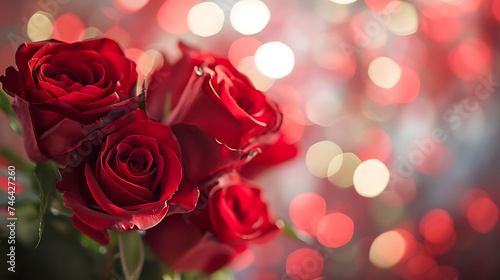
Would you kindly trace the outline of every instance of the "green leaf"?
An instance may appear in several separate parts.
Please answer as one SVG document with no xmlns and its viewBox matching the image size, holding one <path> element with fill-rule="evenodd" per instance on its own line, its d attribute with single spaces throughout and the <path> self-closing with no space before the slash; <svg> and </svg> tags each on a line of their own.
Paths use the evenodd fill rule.
<svg viewBox="0 0 500 280">
<path fill-rule="evenodd" d="M 13 111 L 10 103 L 6 93 L 0 88 L 0 109 L 5 112 L 10 119 L 10 127 L 19 134 L 22 134 L 21 129 L 21 127 L 19 121 Z"/>
<path fill-rule="evenodd" d="M 141 236 L 139 235 L 137 231 L 132 231 L 128 232 L 118 232 L 118 242 L 120 253 L 121 262 L 123 270 L 126 280 L 138 280 L 143 266 L 144 260 L 144 247 Z"/>
<path fill-rule="evenodd" d="M 40 193 L 39 224 L 39 235 L 38 242 L 35 248 L 40 244 L 41 239 L 43 231 L 45 214 L 50 204 L 51 199 L 53 194 L 55 190 L 55 184 L 60 178 L 60 176 L 57 169 L 57 165 L 51 161 L 50 161 L 36 165 L 34 173 L 39 185 Z"/>
<path fill-rule="evenodd" d="M 306 243 L 312 243 L 312 239 L 310 237 L 298 234 L 293 228 L 292 226 L 288 224 L 281 220 L 283 233 L 285 235 L 293 238 Z"/>
</svg>

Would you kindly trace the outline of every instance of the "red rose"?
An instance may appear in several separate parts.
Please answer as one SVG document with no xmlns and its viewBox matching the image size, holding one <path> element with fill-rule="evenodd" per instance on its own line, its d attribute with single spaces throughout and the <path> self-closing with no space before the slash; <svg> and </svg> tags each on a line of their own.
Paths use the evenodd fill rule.
<svg viewBox="0 0 500 280">
<path fill-rule="evenodd" d="M 186 177 L 192 182 L 196 184 L 201 188 L 209 186 L 213 186 L 215 180 L 222 175 L 239 169 L 253 158 L 259 152 L 253 151 L 249 154 L 239 150 L 231 149 L 217 141 L 215 138 L 203 130 L 195 126 L 183 124 L 172 125 L 172 129 L 178 140 L 181 148 L 183 165 Z"/>
<path fill-rule="evenodd" d="M 156 256 L 170 268 L 176 271 L 185 272 L 201 270 L 207 274 L 210 274 L 229 264 L 237 255 L 246 249 L 246 246 L 234 247 L 228 245 L 220 242 L 211 229 L 208 211 L 203 211 L 193 215 L 186 214 L 180 215 L 174 215 L 167 217 L 159 224 L 153 228 L 146 231 L 145 239 Z"/>
<path fill-rule="evenodd" d="M 109 39 L 98 39 L 70 44 L 54 40 L 22 44 L 16 52 L 17 71 L 14 67 L 7 68 L 5 76 L 0 77 L 4 90 L 16 99 L 12 106 L 21 124 L 26 151 L 30 158 L 37 163 L 52 159 L 62 164 L 67 164 L 65 154 L 79 146 L 88 133 L 99 129 L 115 119 L 137 108 L 139 97 L 135 97 L 136 65 L 125 57 L 117 43 Z"/>
<path fill-rule="evenodd" d="M 275 134 L 280 128 L 282 116 L 275 104 L 269 101 L 263 93 L 255 88 L 249 79 L 233 67 L 227 59 L 219 58 L 209 53 L 199 52 L 180 44 L 183 57 L 175 65 L 168 65 L 153 75 L 148 91 L 146 103 L 148 112 L 154 118 L 161 120 L 163 116 L 164 106 L 167 100 L 170 100 L 171 110 L 164 121 L 169 125 L 182 123 L 196 126 L 206 131 L 222 143 L 233 149 L 246 149 L 263 144 L 270 144 L 276 140 Z"/>
<path fill-rule="evenodd" d="M 211 223 L 218 239 L 227 244 L 235 246 L 253 243 L 264 243 L 276 237 L 281 231 L 265 202 L 262 194 L 260 188 L 249 182 L 244 182 L 238 173 L 231 173 L 220 178 L 219 184 L 211 190 L 208 203 Z"/>
<path fill-rule="evenodd" d="M 195 185 L 183 179 L 182 169 L 179 146 L 169 127 L 159 123 L 147 120 L 143 111 L 137 110 L 134 122 L 124 125 L 127 120 L 123 118 L 111 123 L 116 127 L 122 127 L 115 132 L 109 134 L 96 154 L 90 157 L 79 166 L 74 168 L 69 166 L 61 170 L 61 179 L 56 185 L 57 190 L 64 193 L 65 206 L 71 208 L 75 214 L 72 218 L 75 227 L 103 245 L 108 243 L 107 228 L 120 231 L 149 229 L 157 224 L 168 214 L 194 210 L 200 192 Z"/>
</svg>

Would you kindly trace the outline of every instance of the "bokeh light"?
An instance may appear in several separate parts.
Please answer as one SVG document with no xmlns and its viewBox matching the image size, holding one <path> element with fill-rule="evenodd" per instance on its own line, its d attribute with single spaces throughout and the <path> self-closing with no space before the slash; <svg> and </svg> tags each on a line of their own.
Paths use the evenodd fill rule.
<svg viewBox="0 0 500 280">
<path fill-rule="evenodd" d="M 329 167 L 331 160 L 338 155 L 342 154 L 342 149 L 336 144 L 330 141 L 320 141 L 310 146 L 307 152 L 306 157 L 306 165 L 310 172 L 314 175 L 320 178 L 325 178 L 329 176 Z"/>
<path fill-rule="evenodd" d="M 354 230 L 354 223 L 350 217 L 342 213 L 333 213 L 327 215 L 321 219 L 318 225 L 317 233 L 318 241 L 323 245 L 327 247 L 334 248 L 340 247 L 346 244 L 351 240 Z"/>
<path fill-rule="evenodd" d="M 331 1 L 338 4 L 347 5 L 355 2 L 358 0 L 329 0 Z"/>
<path fill-rule="evenodd" d="M 253 56 L 249 56 L 242 59 L 239 63 L 236 68 L 243 73 L 248 76 L 257 89 L 262 91 L 266 91 L 272 87 L 274 83 L 274 79 L 268 77 L 263 74 L 258 70 Z"/>
<path fill-rule="evenodd" d="M 377 103 L 387 105 L 397 103 L 407 103 L 414 100 L 418 96 L 420 89 L 420 78 L 418 74 L 413 70 L 409 68 L 405 67 L 401 67 L 401 75 L 399 80 L 396 85 L 389 89 L 385 89 L 378 86 L 373 85 L 368 87 L 366 92 L 368 97 Z"/>
<path fill-rule="evenodd" d="M 376 238 L 373 242 L 370 248 L 369 255 L 369 259 L 372 264 L 380 268 L 389 268 L 395 266 L 403 257 L 405 253 L 406 247 L 406 243 L 404 237 L 398 232 L 393 230 L 383 233 Z"/>
<path fill-rule="evenodd" d="M 265 3 L 259 0 L 243 0 L 236 3 L 232 8 L 230 14 L 230 21 L 234 29 L 242 34 L 247 35 L 255 34 L 263 30 L 269 21 L 270 17 L 270 12 L 268 8 Z"/>
<path fill-rule="evenodd" d="M 466 217 L 471 227 L 478 232 L 483 233 L 487 233 L 497 224 L 499 217 L 499 209 L 497 205 L 490 199 L 486 197 L 479 197 L 472 202 L 467 209 Z"/>
<path fill-rule="evenodd" d="M 374 11 L 381 14 L 387 14 L 396 11 L 400 4 L 399 0 L 365 0 L 365 3 Z"/>
<path fill-rule="evenodd" d="M 420 222 L 420 231 L 426 240 L 432 243 L 438 244 L 443 243 L 450 239 L 454 233 L 454 222 L 449 213 L 442 209 L 434 209 L 425 214 L 425 215 Z"/>
<path fill-rule="evenodd" d="M 320 253 L 313 249 L 303 248 L 304 249 L 299 249 L 291 253 L 288 257 L 286 263 L 286 271 L 289 276 L 296 280 L 308 280 L 313 279 L 319 276 L 323 270 L 324 262 L 323 258 Z"/>
<path fill-rule="evenodd" d="M 125 13 L 132 13 L 137 11 L 141 9 L 147 4 L 148 4 L 149 0 L 113 0 L 113 4 L 114 4 L 116 8 Z"/>
<path fill-rule="evenodd" d="M 353 176 L 356 169 L 361 163 L 361 161 L 355 154 L 351 153 L 343 153 L 334 157 L 331 161 L 328 167 L 328 180 L 333 184 L 344 189 L 353 185 Z"/>
<path fill-rule="evenodd" d="M 217 34 L 221 29 L 223 25 L 224 21 L 224 12 L 216 3 L 212 2 L 204 2 L 198 4 L 191 8 L 188 14 L 187 20 L 189 29 L 195 34 L 200 36 L 205 37 L 211 36 Z"/>
<path fill-rule="evenodd" d="M 290 204 L 289 211 L 289 215 L 293 223 L 299 228 L 303 230 L 312 236 L 316 236 L 316 234 L 320 220 L 325 216 L 326 212 L 326 203 L 323 197 L 315 193 L 308 192 L 299 195 L 294 198 Z"/>
<path fill-rule="evenodd" d="M 259 40 L 253 37 L 244 37 L 235 40 L 231 44 L 228 51 L 228 58 L 231 63 L 235 66 L 239 65 L 242 60 L 247 57 L 252 57 L 252 60 L 257 50 L 262 44 Z"/>
<path fill-rule="evenodd" d="M 371 62 L 368 68 L 368 74 L 373 83 L 382 88 L 389 89 L 393 87 L 397 84 L 401 77 L 401 67 L 393 60 L 389 58 L 385 57 L 378 57 Z"/>
<path fill-rule="evenodd" d="M 70 13 L 60 15 L 55 21 L 54 24 L 54 29 L 53 33 L 52 38 L 63 41 L 68 42 L 75 42 L 81 40 L 83 36 L 85 29 L 85 25 L 81 19 L 77 15 Z"/>
<path fill-rule="evenodd" d="M 54 19 L 51 15 L 47 13 L 42 11 L 37 11 L 29 20 L 27 26 L 27 34 L 31 41 L 35 42 L 36 41 L 48 40 L 51 36 L 53 31 L 53 25 Z"/>
<path fill-rule="evenodd" d="M 482 40 L 478 38 L 468 38 L 452 50 L 448 57 L 448 61 L 453 72 L 459 77 L 469 81 L 474 80 L 484 75 L 489 72 L 492 66 L 492 55 L 490 47 Z"/>
<path fill-rule="evenodd" d="M 411 4 L 407 2 L 400 1 L 397 10 L 393 12 L 389 15 L 388 20 L 387 26 L 390 31 L 397 35 L 408 35 L 412 34 L 416 32 L 418 28 L 418 14 L 415 7 Z"/>
<path fill-rule="evenodd" d="M 255 63 L 260 71 L 265 75 L 271 78 L 277 79 L 282 78 L 290 74 L 294 68 L 295 60 L 293 51 L 286 45 L 280 42 L 272 42 L 266 43 L 259 47 L 256 52 L 255 57 Z"/>
<path fill-rule="evenodd" d="M 372 127 L 364 131 L 358 138 L 356 145 L 356 154 L 360 159 L 361 161 L 365 161 L 369 159 L 377 159 L 385 163 L 389 158 L 391 154 L 392 145 L 391 140 L 389 136 L 384 130 L 374 127 Z"/>
<path fill-rule="evenodd" d="M 160 27 L 165 31 L 172 34 L 182 34 L 188 32 L 189 28 L 186 20 L 189 12 L 192 7 L 200 3 L 200 0 L 166 0 L 163 4 L 158 11 L 157 16 L 157 20 Z"/>
<path fill-rule="evenodd" d="M 382 193 L 389 183 L 390 175 L 388 168 L 386 167 L 384 163 L 376 159 L 371 159 L 361 163 L 356 169 L 353 175 L 353 184 L 356 191 L 359 195 L 366 197 L 375 197 Z"/>
</svg>

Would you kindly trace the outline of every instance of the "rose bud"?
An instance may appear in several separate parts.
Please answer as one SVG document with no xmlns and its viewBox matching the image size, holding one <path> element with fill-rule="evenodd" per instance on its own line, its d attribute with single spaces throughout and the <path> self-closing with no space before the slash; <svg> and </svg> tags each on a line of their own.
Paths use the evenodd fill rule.
<svg viewBox="0 0 500 280">
<path fill-rule="evenodd" d="M 141 230 L 146 230 L 158 224 L 166 215 L 194 210 L 199 194 L 198 188 L 192 183 L 183 179 L 179 145 L 170 128 L 162 124 L 148 120 L 144 112 L 138 110 L 134 121 L 123 126 L 124 118 L 117 120 L 110 125 L 120 128 L 107 136 L 101 147 L 78 166 L 61 169 L 61 180 L 56 183 L 56 189 L 63 194 L 65 206 L 72 209 L 74 213 L 72 220 L 75 227 L 93 239 L 102 244 L 110 242 L 106 228 L 118 231 Z"/>
<path fill-rule="evenodd" d="M 70 44 L 54 40 L 21 44 L 16 53 L 17 70 L 13 67 L 7 68 L 5 75 L 0 78 L 4 90 L 15 98 L 12 107 L 20 121 L 27 155 L 35 162 L 42 162 L 52 159 L 63 165 L 68 164 L 66 154 L 76 148 L 92 132 L 101 129 L 112 121 L 136 109 L 140 97 L 134 95 L 137 76 L 135 63 L 126 58 L 118 44 L 110 39 L 98 39 Z"/>
<path fill-rule="evenodd" d="M 234 172 L 226 175 L 219 179 L 219 184 L 210 191 L 208 204 L 209 208 L 211 224 L 218 239 L 227 244 L 234 246 L 245 245 L 253 243 L 265 243 L 276 237 L 281 233 L 281 230 L 267 206 L 259 187 L 243 179 L 238 173 Z"/>
<path fill-rule="evenodd" d="M 170 268 L 179 272 L 186 272 L 200 270 L 207 274 L 210 274 L 222 268 L 231 262 L 236 256 L 247 248 L 246 246 L 233 247 L 223 243 L 215 236 L 211 227 L 208 215 L 208 209 L 205 204 L 205 207 L 199 210 L 196 209 L 191 213 L 179 215 L 172 215 L 167 217 L 158 225 L 146 231 L 145 240 L 158 258 Z"/>
<path fill-rule="evenodd" d="M 220 142 L 232 149 L 247 150 L 263 145 L 272 144 L 277 138 L 276 134 L 281 125 L 282 116 L 276 104 L 268 100 L 262 92 L 256 89 L 248 77 L 241 73 L 232 66 L 229 61 L 206 52 L 201 52 L 180 44 L 183 57 L 173 65 L 167 64 L 153 75 L 147 91 L 146 104 L 148 112 L 152 117 L 169 125 L 180 124 L 186 124 L 193 125 L 207 132 Z M 164 120 L 163 114 L 166 102 L 171 104 L 170 112 Z"/>
</svg>

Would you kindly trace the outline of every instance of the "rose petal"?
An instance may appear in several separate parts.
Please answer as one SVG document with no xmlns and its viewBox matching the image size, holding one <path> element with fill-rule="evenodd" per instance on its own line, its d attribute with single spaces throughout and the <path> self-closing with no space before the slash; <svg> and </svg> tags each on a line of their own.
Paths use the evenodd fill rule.
<svg viewBox="0 0 500 280">
<path fill-rule="evenodd" d="M 76 216 L 74 216 L 71 218 L 74 227 L 82 232 L 88 236 L 95 241 L 104 246 L 108 245 L 109 243 L 109 236 L 107 232 L 108 231 L 104 229 L 102 230 L 97 230 L 89 226 Z"/>
</svg>

